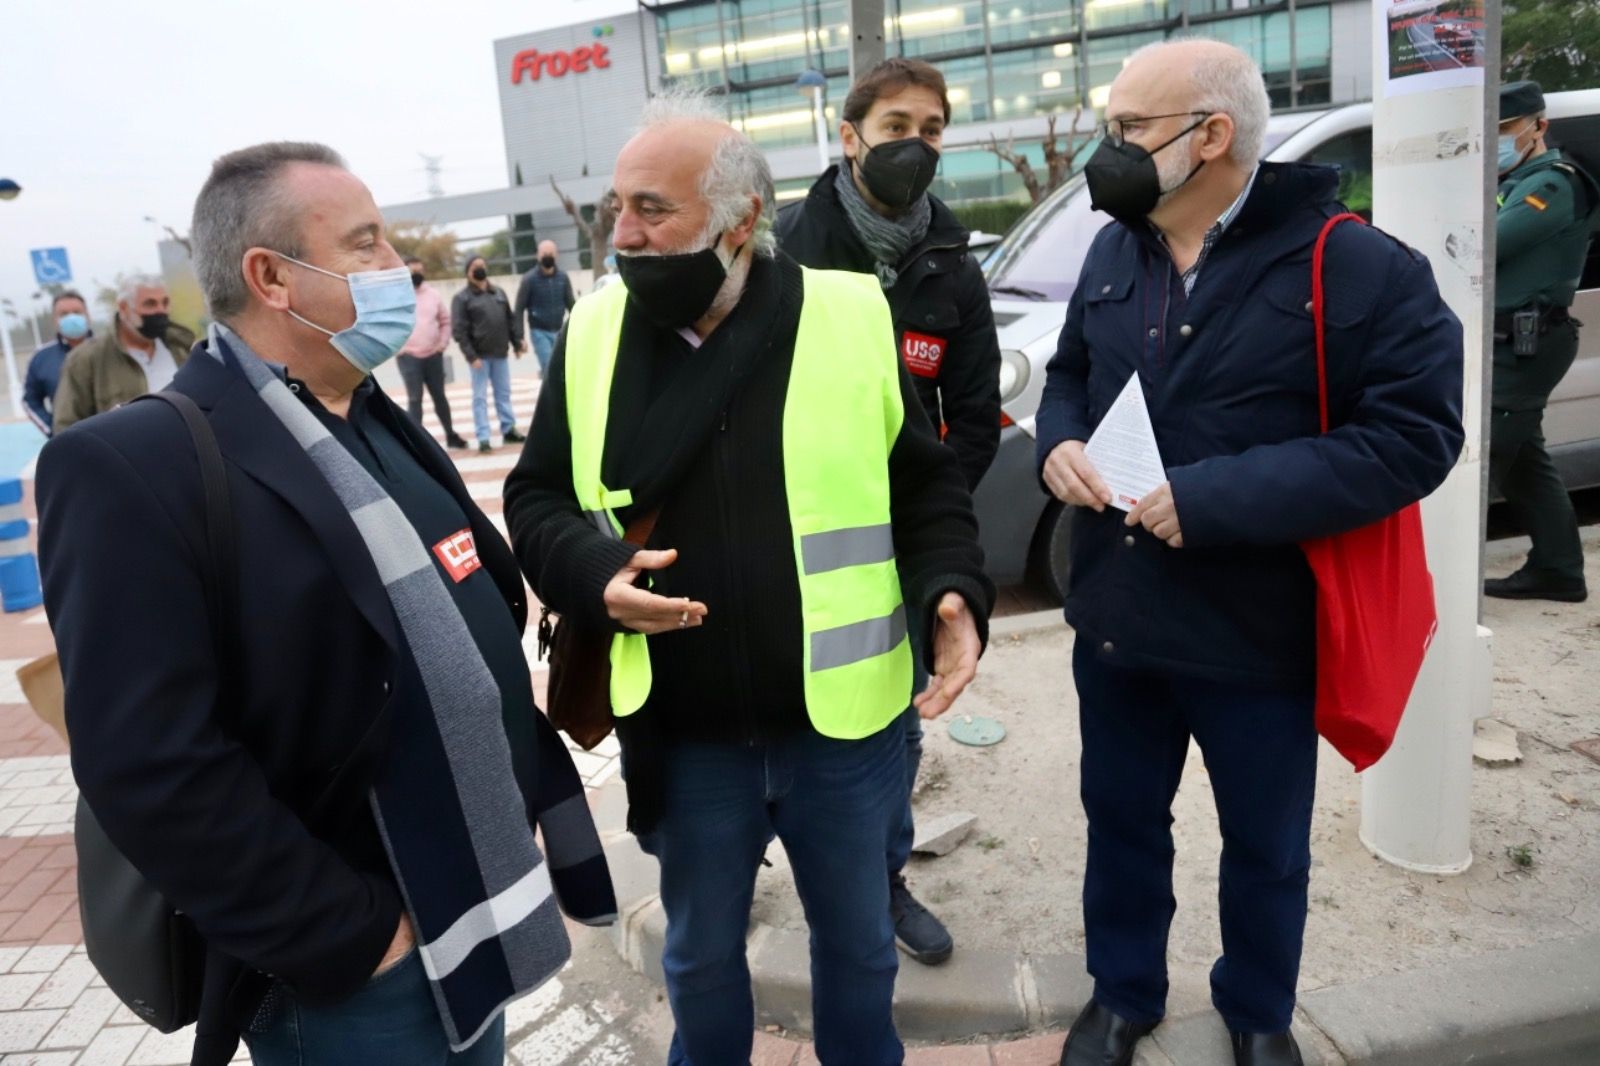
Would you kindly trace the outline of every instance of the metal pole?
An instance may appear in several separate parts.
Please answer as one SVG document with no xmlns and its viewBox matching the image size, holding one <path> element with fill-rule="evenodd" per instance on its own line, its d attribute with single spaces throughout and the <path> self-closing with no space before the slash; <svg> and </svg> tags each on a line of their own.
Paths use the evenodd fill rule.
<svg viewBox="0 0 1600 1066">
<path fill-rule="evenodd" d="M 1434 579 L 1439 625 L 1390 753 L 1362 776 L 1361 841 L 1373 854 L 1403 868 L 1438 874 L 1460 873 L 1471 865 L 1470 796 L 1474 720 L 1487 714 L 1492 683 L 1491 632 L 1478 624 L 1481 590 L 1481 546 L 1485 445 L 1484 389 L 1491 357 L 1488 308 L 1492 287 L 1494 209 L 1492 171 L 1497 109 L 1499 5 L 1487 4 L 1484 83 L 1390 95 L 1386 84 L 1389 46 L 1386 5 L 1373 5 L 1373 221 L 1430 258 L 1440 293 L 1464 325 L 1462 418 L 1467 432 L 1464 450 L 1446 481 L 1422 506 L 1428 561 Z M 1414 152 L 1417 143 L 1442 145 L 1438 152 Z"/>
<path fill-rule="evenodd" d="M 830 164 L 830 159 L 824 111 L 823 90 L 818 88 L 811 91 L 816 141 L 819 159 L 819 175 L 827 170 Z"/>
<path fill-rule="evenodd" d="M 4 360 L 11 406 L 13 416 L 22 417 L 25 413 L 22 401 L 22 388 L 9 325 L 0 322 L 0 345 L 3 349 Z"/>
<path fill-rule="evenodd" d="M 853 83 L 863 74 L 885 59 L 884 22 L 885 0 L 850 0 L 850 27 L 851 31 L 850 78 Z"/>
<path fill-rule="evenodd" d="M 731 80 L 727 58 L 727 43 L 722 0 L 716 0 L 716 10 L 719 39 L 719 56 L 723 81 L 726 116 L 731 123 L 733 117 L 732 94 Z"/>
<path fill-rule="evenodd" d="M 1290 81 L 1290 109 L 1298 106 L 1299 93 L 1297 57 L 1296 20 L 1296 0 L 1288 0 L 1289 69 Z"/>
<path fill-rule="evenodd" d="M 991 27 L 989 15 L 990 11 L 990 0 L 982 0 L 980 14 L 982 20 L 984 35 L 984 47 L 987 101 L 984 111 L 985 121 L 992 121 L 995 94 Z"/>
</svg>

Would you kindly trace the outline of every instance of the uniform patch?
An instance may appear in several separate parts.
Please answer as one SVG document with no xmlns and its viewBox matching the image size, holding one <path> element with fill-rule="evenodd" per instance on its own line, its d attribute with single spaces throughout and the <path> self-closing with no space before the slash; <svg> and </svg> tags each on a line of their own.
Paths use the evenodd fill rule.
<svg viewBox="0 0 1600 1066">
<path fill-rule="evenodd" d="M 1532 194 L 1524 196 L 1524 202 L 1541 212 L 1547 209 L 1548 203 L 1544 200 Z"/>
<path fill-rule="evenodd" d="M 454 582 L 459 584 L 474 572 L 481 568 L 481 563 L 470 528 L 466 528 L 448 537 L 433 546 L 434 553 Z"/>
<path fill-rule="evenodd" d="M 906 330 L 902 339 L 902 357 L 909 373 L 926 378 L 937 378 L 948 343 L 946 339 Z"/>
</svg>

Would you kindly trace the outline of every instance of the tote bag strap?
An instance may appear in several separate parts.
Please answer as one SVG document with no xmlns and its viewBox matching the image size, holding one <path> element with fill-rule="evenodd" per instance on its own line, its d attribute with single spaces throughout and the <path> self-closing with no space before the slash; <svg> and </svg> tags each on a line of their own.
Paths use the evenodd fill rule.
<svg viewBox="0 0 1600 1066">
<path fill-rule="evenodd" d="M 1346 212 L 1332 217 L 1325 222 L 1315 242 L 1312 261 L 1312 307 L 1314 324 L 1316 360 L 1317 366 L 1320 431 L 1325 434 L 1329 429 L 1328 393 L 1327 380 L 1323 268 L 1326 242 L 1332 230 L 1342 222 L 1354 221 L 1363 225 L 1367 222 L 1358 214 Z"/>
</svg>

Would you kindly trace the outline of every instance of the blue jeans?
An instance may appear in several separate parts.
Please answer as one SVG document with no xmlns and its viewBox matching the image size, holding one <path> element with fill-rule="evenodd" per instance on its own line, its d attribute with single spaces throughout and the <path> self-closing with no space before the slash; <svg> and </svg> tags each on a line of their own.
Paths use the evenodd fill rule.
<svg viewBox="0 0 1600 1066">
<path fill-rule="evenodd" d="M 548 373 L 549 364 L 557 336 L 557 332 L 530 328 L 530 334 L 532 343 L 542 376 Z"/>
<path fill-rule="evenodd" d="M 774 834 L 783 841 L 810 929 L 812 1002 L 816 1054 L 824 1066 L 898 1066 L 905 1054 L 892 1022 L 891 1005 L 897 966 L 883 858 L 905 803 L 905 731 L 898 721 L 857 742 L 833 740 L 809 730 L 790 739 L 760 745 L 678 743 L 666 753 L 666 798 L 660 823 L 639 841 L 660 863 L 661 898 L 668 920 L 663 965 L 676 1031 L 669 1051 L 668 1066 L 719 1066 L 751 1060 L 754 1008 L 745 942 L 758 863 Z"/>
<path fill-rule="evenodd" d="M 1113 667 L 1098 660 L 1092 640 L 1080 633 L 1073 654 L 1082 739 L 1081 796 L 1088 822 L 1088 850 L 1083 893 L 1088 970 L 1095 980 L 1094 998 L 1110 1010 L 1134 1022 L 1155 1022 L 1163 1016 L 1167 991 L 1166 938 L 1176 904 L 1172 889 L 1171 809 L 1192 736 L 1202 751 L 1218 813 L 1223 843 L 1219 874 L 1220 919 L 1223 953 L 1211 972 L 1212 1001 L 1231 1030 L 1274 1034 L 1290 1027 L 1306 917 L 1310 834 L 1317 754 L 1313 687 L 1276 691 Z"/>
<path fill-rule="evenodd" d="M 516 429 L 516 416 L 511 402 L 509 357 L 480 359 L 476 368 L 471 369 L 472 405 L 477 441 L 488 442 L 491 434 L 487 410 L 487 390 L 492 385 L 496 409 L 502 435 Z"/>
<path fill-rule="evenodd" d="M 254 1066 L 502 1066 L 505 1059 L 504 1018 L 499 1016 L 468 1050 L 452 1053 L 419 955 L 414 949 L 409 957 L 373 979 L 352 997 L 332 1006 L 311 1007 L 299 1003 L 289 992 L 266 1031 L 245 1036 Z"/>
<path fill-rule="evenodd" d="M 899 875 L 908 863 L 914 841 L 914 816 L 911 804 L 911 795 L 920 767 L 923 749 L 924 730 L 920 716 L 914 704 L 908 706 L 899 721 L 904 733 L 906 748 L 906 801 L 900 823 L 892 833 L 888 853 L 888 871 L 891 877 Z M 929 674 L 923 663 L 923 642 L 915 631 L 910 637 L 913 659 L 913 698 L 928 686 Z"/>
</svg>

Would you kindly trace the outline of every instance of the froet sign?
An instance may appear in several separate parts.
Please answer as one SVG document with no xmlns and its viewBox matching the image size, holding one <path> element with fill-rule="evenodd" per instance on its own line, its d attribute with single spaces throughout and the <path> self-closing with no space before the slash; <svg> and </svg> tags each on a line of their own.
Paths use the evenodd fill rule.
<svg viewBox="0 0 1600 1066">
<path fill-rule="evenodd" d="M 608 46 L 601 42 L 569 50 L 541 51 L 537 49 L 527 49 L 517 52 L 511 61 L 510 78 L 512 84 L 520 84 L 525 74 L 533 81 L 538 81 L 545 72 L 554 77 L 562 77 L 569 73 L 583 73 L 593 69 L 605 69 L 611 66 Z"/>
</svg>

